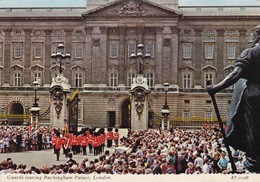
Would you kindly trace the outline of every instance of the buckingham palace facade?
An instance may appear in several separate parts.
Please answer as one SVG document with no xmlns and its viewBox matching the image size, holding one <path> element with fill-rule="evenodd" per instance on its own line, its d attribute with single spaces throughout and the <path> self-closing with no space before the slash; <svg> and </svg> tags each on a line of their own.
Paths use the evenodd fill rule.
<svg viewBox="0 0 260 182">
<path fill-rule="evenodd" d="M 144 68 L 144 75 L 147 79 L 150 90 L 149 99 L 149 117 L 151 125 L 156 123 L 160 118 L 165 96 L 162 83 L 169 82 L 168 100 L 171 121 L 211 121 L 214 117 L 214 109 L 209 96 L 205 90 L 206 79 L 217 83 L 233 70 L 236 59 L 243 50 L 252 45 L 252 28 L 259 24 L 260 14 L 260 7 L 210 6 L 179 6 L 178 0 L 88 0 L 86 7 L 64 8 L 0 8 L 0 120 L 5 122 L 18 121 L 18 125 L 28 120 L 30 108 L 34 101 L 33 80 L 40 79 L 40 86 L 37 92 L 38 102 L 41 109 L 40 114 L 40 124 L 48 125 L 50 117 L 50 87 L 52 78 L 59 70 L 59 65 L 52 63 L 51 56 L 59 43 L 64 44 L 66 52 L 71 54 L 70 62 L 62 65 L 63 71 L 73 89 L 79 89 L 79 125 L 85 127 L 89 126 L 104 127 L 129 127 L 129 113 L 131 95 L 129 91 L 133 79 L 137 73 L 136 66 L 130 59 L 131 53 L 135 51 L 137 44 L 143 43 L 146 53 L 150 54 L 152 58 Z M 225 118 L 228 112 L 233 89 L 232 87 L 216 95 L 221 114 Z"/>
</svg>

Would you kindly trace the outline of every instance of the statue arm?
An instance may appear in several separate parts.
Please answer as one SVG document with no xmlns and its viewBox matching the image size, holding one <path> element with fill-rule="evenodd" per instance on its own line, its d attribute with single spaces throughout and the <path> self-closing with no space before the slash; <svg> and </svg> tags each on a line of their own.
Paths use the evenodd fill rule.
<svg viewBox="0 0 260 182">
<path fill-rule="evenodd" d="M 213 95 L 218 92 L 232 85 L 238 81 L 243 75 L 243 70 L 240 66 L 236 66 L 233 71 L 220 82 L 219 83 L 215 85 L 211 85 L 207 86 L 207 90 L 211 96 L 212 95 Z"/>
</svg>

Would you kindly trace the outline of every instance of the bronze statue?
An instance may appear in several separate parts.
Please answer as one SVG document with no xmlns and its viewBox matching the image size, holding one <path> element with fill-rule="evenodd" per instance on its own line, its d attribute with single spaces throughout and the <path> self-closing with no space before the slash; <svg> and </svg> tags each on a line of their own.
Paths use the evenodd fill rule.
<svg viewBox="0 0 260 182">
<path fill-rule="evenodd" d="M 207 86 L 207 90 L 211 96 L 212 95 L 234 84 L 235 84 L 235 88 L 233 94 L 230 107 L 229 116 L 227 124 L 226 135 L 228 144 L 234 148 L 245 152 L 249 163 L 248 170 L 256 173 L 260 173 L 260 44 L 260 25 L 257 25 L 253 30 L 253 43 L 252 47 L 244 50 L 238 58 L 233 71 L 220 82 L 218 84 L 214 85 Z"/>
</svg>

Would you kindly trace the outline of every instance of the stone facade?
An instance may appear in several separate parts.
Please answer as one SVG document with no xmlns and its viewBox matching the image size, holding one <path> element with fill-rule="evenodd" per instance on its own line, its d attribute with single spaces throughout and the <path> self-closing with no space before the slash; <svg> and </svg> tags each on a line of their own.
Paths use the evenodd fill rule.
<svg viewBox="0 0 260 182">
<path fill-rule="evenodd" d="M 40 124 L 49 124 L 50 89 L 51 79 L 58 71 L 59 65 L 53 64 L 50 57 L 59 43 L 64 43 L 66 51 L 71 53 L 70 63 L 62 65 L 64 69 L 64 73 L 73 89 L 79 88 L 80 92 L 79 115 L 81 126 L 104 126 L 129 127 L 131 119 L 129 115 L 131 78 L 135 76 L 137 67 L 130 59 L 129 54 L 134 51 L 138 43 L 144 43 L 146 51 L 152 54 L 152 60 L 144 67 L 144 74 L 147 78 L 151 91 L 149 95 L 149 112 L 161 116 L 161 110 L 164 103 L 164 95 L 162 83 L 169 82 L 168 102 L 171 112 L 170 117 L 171 121 L 180 120 L 203 120 L 211 114 L 213 110 L 209 95 L 205 92 L 205 81 L 210 78 L 215 83 L 219 81 L 232 70 L 236 59 L 241 51 L 250 45 L 252 36 L 251 31 L 254 26 L 258 24 L 259 12 L 259 7 L 251 8 L 249 12 L 247 7 L 179 7 L 177 1 L 120 0 L 112 1 L 89 1 L 88 7 L 76 8 L 56 8 L 0 9 L 0 101 L 2 121 L 11 120 L 9 115 L 21 114 L 25 116 L 23 120 L 27 122 L 28 110 L 34 101 L 34 94 L 32 83 L 36 78 L 40 78 L 41 86 L 37 92 L 41 109 L 40 118 Z M 231 98 L 232 88 L 216 95 L 222 116 L 226 116 Z"/>
</svg>

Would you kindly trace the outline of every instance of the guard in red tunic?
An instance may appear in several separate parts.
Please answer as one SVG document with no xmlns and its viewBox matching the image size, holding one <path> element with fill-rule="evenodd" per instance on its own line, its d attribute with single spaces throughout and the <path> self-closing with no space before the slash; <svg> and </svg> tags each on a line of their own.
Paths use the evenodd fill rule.
<svg viewBox="0 0 260 182">
<path fill-rule="evenodd" d="M 106 135 L 107 145 L 108 148 L 112 147 L 113 135 L 112 128 L 108 128 L 107 131 Z"/>
<path fill-rule="evenodd" d="M 60 137 L 60 133 L 58 133 L 60 132 L 56 133 L 57 138 L 56 138 L 55 142 L 55 146 L 54 150 L 55 148 L 56 160 L 59 161 L 60 154 L 60 150 L 62 146 L 62 139 Z"/>
<path fill-rule="evenodd" d="M 55 155 L 55 145 L 57 137 L 56 134 L 53 134 L 52 139 L 52 144 L 54 151 L 53 151 Z"/>
<path fill-rule="evenodd" d="M 92 151 L 93 145 L 92 147 L 93 144 L 94 134 L 92 129 L 91 128 L 87 134 L 88 140 L 89 153 L 92 153 Z"/>
<path fill-rule="evenodd" d="M 86 146 L 87 148 L 88 143 L 88 139 L 85 133 L 82 138 L 81 144 L 83 152 L 83 155 L 87 155 Z"/>
<path fill-rule="evenodd" d="M 118 146 L 119 136 L 119 132 L 117 128 L 116 127 L 114 134 L 113 132 L 113 137 L 115 144 L 116 148 Z"/>
<path fill-rule="evenodd" d="M 94 156 L 98 155 L 98 134 L 96 131 L 94 134 L 93 140 L 93 144 L 92 145 L 94 149 Z"/>
</svg>

